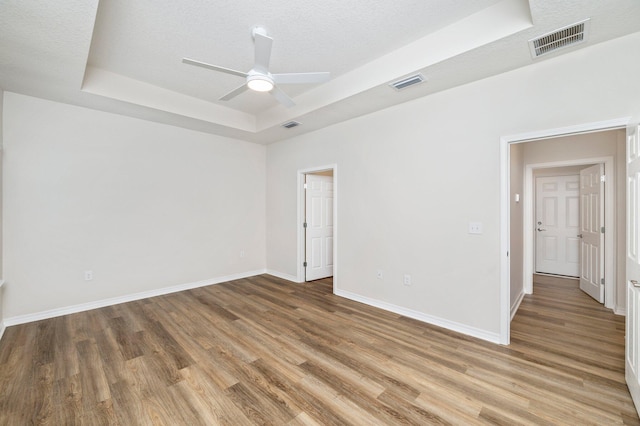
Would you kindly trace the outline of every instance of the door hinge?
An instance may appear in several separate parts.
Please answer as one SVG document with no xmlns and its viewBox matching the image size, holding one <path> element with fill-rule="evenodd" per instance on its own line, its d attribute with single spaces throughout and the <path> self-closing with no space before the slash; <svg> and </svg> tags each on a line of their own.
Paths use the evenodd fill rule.
<svg viewBox="0 0 640 426">
<path fill-rule="evenodd" d="M 605 233 L 605 227 L 603 227 L 605 226 L 601 227 L 601 233 Z"/>
<path fill-rule="evenodd" d="M 303 224 L 303 228 L 307 228 L 307 224 L 305 221 Z"/>
<path fill-rule="evenodd" d="M 605 175 L 601 175 L 600 178 L 600 182 L 606 182 L 606 177 Z"/>
<path fill-rule="evenodd" d="M 303 186 L 304 189 L 307 189 L 308 188 L 307 183 L 304 183 Z"/>
<path fill-rule="evenodd" d="M 303 262 L 303 267 L 307 267 L 307 262 L 305 262 L 307 261 Z"/>
<path fill-rule="evenodd" d="M 601 277 L 600 284 L 604 285 L 605 284 L 605 280 L 606 279 L 602 278 Z"/>
</svg>

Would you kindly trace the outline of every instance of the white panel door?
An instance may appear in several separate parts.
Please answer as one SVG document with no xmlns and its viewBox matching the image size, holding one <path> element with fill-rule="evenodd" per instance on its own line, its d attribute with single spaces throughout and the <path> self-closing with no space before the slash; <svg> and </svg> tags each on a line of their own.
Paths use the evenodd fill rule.
<svg viewBox="0 0 640 426">
<path fill-rule="evenodd" d="M 305 218 L 306 227 L 305 231 L 306 245 L 306 257 L 305 280 L 309 281 L 333 276 L 333 176 L 306 175 L 305 181 L 306 185 L 305 196 Z"/>
<path fill-rule="evenodd" d="M 536 272 L 578 277 L 579 273 L 579 202 L 579 175 L 543 177 L 536 177 Z"/>
<path fill-rule="evenodd" d="M 600 303 L 604 303 L 604 235 L 601 228 L 604 222 L 604 183 L 601 178 L 604 174 L 604 164 L 598 164 L 580 171 L 580 205 L 581 209 L 580 232 L 581 237 L 580 253 L 581 257 L 580 272 L 580 288 Z"/>
<path fill-rule="evenodd" d="M 640 152 L 640 129 L 637 125 L 627 129 L 627 258 L 626 262 L 627 282 L 626 342 L 625 347 L 625 376 L 628 387 L 637 410 L 640 414 L 640 374 L 639 370 L 640 334 L 640 290 L 637 286 L 640 279 Z"/>
</svg>

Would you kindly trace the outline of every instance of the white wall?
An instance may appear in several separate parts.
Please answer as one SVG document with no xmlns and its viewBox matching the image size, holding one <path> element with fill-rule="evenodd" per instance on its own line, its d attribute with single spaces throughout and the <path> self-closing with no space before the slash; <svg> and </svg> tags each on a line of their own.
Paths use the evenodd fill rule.
<svg viewBox="0 0 640 426">
<path fill-rule="evenodd" d="M 523 144 L 512 144 L 510 148 L 510 251 L 509 255 L 510 261 L 510 305 L 512 316 L 515 312 L 524 295 L 523 265 L 524 247 L 523 235 L 524 229 L 523 225 L 524 185 L 524 148 Z M 516 203 L 516 194 L 519 194 L 519 201 Z"/>
<path fill-rule="evenodd" d="M 617 281 L 616 290 L 616 313 L 621 314 L 626 314 L 626 301 L 627 297 L 626 284 L 626 263 L 627 259 L 626 240 L 626 204 L 626 186 L 627 182 L 626 163 L 626 132 L 618 132 L 617 151 L 617 155 L 615 161 L 618 166 L 616 179 L 617 181 L 615 198 L 616 204 L 617 243 L 616 248 L 617 265 L 616 276 Z"/>
<path fill-rule="evenodd" d="M 2 157 L 3 137 L 3 107 L 4 91 L 0 89 L 0 338 L 4 331 L 4 310 L 3 308 L 4 304 L 3 297 L 4 287 L 2 279 L 3 276 L 2 261 L 3 246 L 2 241 L 2 225 L 3 211 L 2 204 L 3 200 L 2 191 L 3 165 Z"/>
<path fill-rule="evenodd" d="M 524 159 L 526 165 L 539 163 L 556 162 L 586 158 L 610 156 L 615 157 L 617 153 L 618 132 L 624 132 L 621 130 L 607 131 L 561 137 L 532 142 L 524 143 Z M 557 173 L 557 171 L 546 169 L 541 169 L 535 174 L 538 176 L 547 176 L 551 173 Z M 573 173 L 578 173 L 582 167 L 577 166 L 573 169 Z M 572 173 L 571 168 L 566 173 Z"/>
<path fill-rule="evenodd" d="M 265 270 L 265 148 L 259 145 L 6 92 L 4 98 L 4 232 L 5 319 L 190 283 Z M 93 270 L 93 281 L 84 281 L 84 270 Z M 245 250 L 246 256 L 240 259 L 240 250 Z"/>
<path fill-rule="evenodd" d="M 267 268 L 291 275 L 296 275 L 296 170 L 335 162 L 338 166 L 339 235 L 337 265 L 338 288 L 356 295 L 400 307 L 446 323 L 453 328 L 467 327 L 469 332 L 484 331 L 484 337 L 498 341 L 500 329 L 500 137 L 627 116 L 640 116 L 640 56 L 629 54 L 640 47 L 640 34 L 636 34 L 539 62 L 534 65 L 433 95 L 268 146 L 267 155 Z M 468 235 L 468 221 L 481 221 L 484 226 L 484 235 Z M 413 274 L 413 286 L 402 285 L 403 273 Z M 376 269 L 384 269 L 385 280 L 376 280 Z"/>
<path fill-rule="evenodd" d="M 546 168 L 534 169 L 532 174 L 534 179 L 538 177 L 545 177 L 564 176 L 579 175 L 581 170 L 590 166 L 586 165 L 576 166 L 556 167 Z M 574 158 L 578 158 L 582 156 L 582 152 L 578 152 Z M 517 144 L 523 147 L 528 144 Z"/>
</svg>

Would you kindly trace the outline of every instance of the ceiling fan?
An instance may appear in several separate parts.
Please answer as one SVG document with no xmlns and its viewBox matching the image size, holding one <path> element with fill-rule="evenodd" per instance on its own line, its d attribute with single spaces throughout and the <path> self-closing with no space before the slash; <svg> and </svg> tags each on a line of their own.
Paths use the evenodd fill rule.
<svg viewBox="0 0 640 426">
<path fill-rule="evenodd" d="M 295 105 L 292 99 L 277 86 L 281 84 L 306 84 L 321 83 L 329 80 L 330 72 L 290 73 L 283 73 L 273 74 L 269 72 L 269 65 L 273 39 L 267 35 L 265 28 L 256 25 L 252 30 L 255 47 L 255 59 L 253 68 L 247 72 L 243 72 L 183 57 L 183 63 L 246 78 L 245 83 L 221 97 L 220 100 L 227 101 L 235 97 L 249 89 L 258 92 L 269 92 L 282 104 L 287 107 L 291 107 Z"/>
</svg>

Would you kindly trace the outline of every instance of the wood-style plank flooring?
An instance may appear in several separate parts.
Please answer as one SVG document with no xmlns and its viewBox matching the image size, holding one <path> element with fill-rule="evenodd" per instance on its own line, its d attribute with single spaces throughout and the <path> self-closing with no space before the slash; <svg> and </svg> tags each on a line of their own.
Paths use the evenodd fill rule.
<svg viewBox="0 0 640 426">
<path fill-rule="evenodd" d="M 538 277 L 534 295 L 526 296 L 512 324 L 512 344 L 505 348 L 332 295 L 331 279 L 296 285 L 265 275 L 7 328 L 0 344 L 0 425 L 47 424 L 51 425 L 100 424 L 233 425 L 268 424 L 278 425 L 481 424 L 588 425 L 640 424 L 624 381 L 624 317 L 617 317 L 578 290 L 576 281 Z"/>
</svg>

